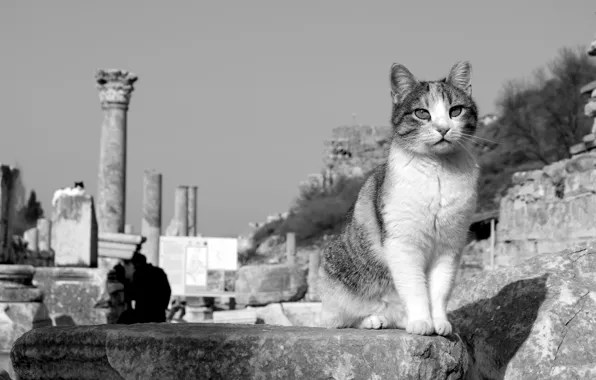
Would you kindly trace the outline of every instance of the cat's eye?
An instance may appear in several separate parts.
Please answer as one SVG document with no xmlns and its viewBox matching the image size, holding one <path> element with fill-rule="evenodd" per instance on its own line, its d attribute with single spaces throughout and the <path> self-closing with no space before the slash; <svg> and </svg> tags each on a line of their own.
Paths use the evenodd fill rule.
<svg viewBox="0 0 596 380">
<path fill-rule="evenodd" d="M 414 112 L 414 114 L 417 118 L 425 120 L 428 119 L 430 119 L 430 114 L 427 110 L 423 109 L 416 109 Z"/>
<path fill-rule="evenodd" d="M 461 106 L 455 106 L 450 109 L 450 116 L 451 118 L 459 116 L 462 112 L 463 111 L 463 107 Z"/>
</svg>

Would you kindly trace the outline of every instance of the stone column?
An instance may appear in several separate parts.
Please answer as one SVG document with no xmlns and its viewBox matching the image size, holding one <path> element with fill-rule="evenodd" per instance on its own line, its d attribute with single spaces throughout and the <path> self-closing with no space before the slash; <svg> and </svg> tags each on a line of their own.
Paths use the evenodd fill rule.
<svg viewBox="0 0 596 380">
<path fill-rule="evenodd" d="M 188 232 L 188 236 L 197 236 L 197 226 L 196 228 L 197 220 L 197 202 L 198 186 L 188 186 L 187 190 L 188 192 L 188 210 L 187 214 Z"/>
<path fill-rule="evenodd" d="M 295 264 L 296 252 L 296 237 L 294 232 L 288 232 L 286 235 L 286 247 L 287 263 L 292 265 Z"/>
<path fill-rule="evenodd" d="M 10 262 L 13 260 L 12 253 L 12 234 L 14 219 L 16 215 L 16 206 L 15 202 L 14 185 L 20 173 L 18 169 L 0 163 L 0 263 L 6 262 Z"/>
<path fill-rule="evenodd" d="M 51 221 L 45 218 L 41 218 L 37 220 L 38 238 L 38 248 L 40 252 L 49 252 L 51 249 Z"/>
<path fill-rule="evenodd" d="M 175 190 L 175 202 L 174 219 L 176 222 L 178 234 L 177 236 L 188 236 L 188 223 L 187 219 L 188 209 L 188 195 L 187 186 L 178 186 Z"/>
<path fill-rule="evenodd" d="M 155 265 L 159 265 L 159 239 L 161 235 L 162 217 L 162 174 L 152 170 L 145 170 L 143 180 L 143 206 L 142 210 L 143 214 L 142 220 L 141 233 L 147 239 L 143 249 L 149 263 Z"/>
<path fill-rule="evenodd" d="M 127 234 L 133 234 L 134 232 L 133 226 L 130 224 L 125 224 L 124 229 L 124 233 Z"/>
<path fill-rule="evenodd" d="M 102 126 L 100 145 L 100 158 L 98 180 L 97 206 L 99 231 L 104 232 L 122 233 L 124 231 L 125 217 L 126 171 L 127 113 L 134 82 L 138 79 L 134 74 L 121 70 L 98 70 L 95 77 L 100 100 L 104 115 Z"/>
</svg>

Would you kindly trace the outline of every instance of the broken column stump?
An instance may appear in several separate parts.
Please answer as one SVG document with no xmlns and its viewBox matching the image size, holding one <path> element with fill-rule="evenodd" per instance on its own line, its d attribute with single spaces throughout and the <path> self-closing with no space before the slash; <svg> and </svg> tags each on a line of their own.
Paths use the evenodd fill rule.
<svg viewBox="0 0 596 380">
<path fill-rule="evenodd" d="M 402 330 L 377 330 L 333 329 L 255 325 L 207 324 L 135 324 L 44 328 L 30 331 L 17 340 L 11 353 L 13 367 L 20 380 L 39 379 L 172 379 L 293 379 L 413 379 L 452 380 L 463 379 L 468 365 L 468 359 L 465 347 L 458 337 L 419 336 L 411 335 Z"/>
<path fill-rule="evenodd" d="M 29 265 L 0 265 L 0 368 L 10 369 L 8 357 L 12 346 L 17 339 L 26 332 L 34 328 L 46 326 L 51 326 L 52 322 L 49 317 L 47 309 L 43 302 L 43 292 L 32 284 L 35 268 Z"/>
</svg>

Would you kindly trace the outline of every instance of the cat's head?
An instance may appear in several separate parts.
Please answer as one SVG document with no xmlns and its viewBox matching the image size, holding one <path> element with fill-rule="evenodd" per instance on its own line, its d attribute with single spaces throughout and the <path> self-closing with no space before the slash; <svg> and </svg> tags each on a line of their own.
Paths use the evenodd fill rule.
<svg viewBox="0 0 596 380">
<path fill-rule="evenodd" d="M 405 66 L 398 64 L 393 64 L 390 75 L 391 93 L 393 108 L 391 121 L 394 128 L 394 142 L 404 149 L 422 154 L 443 155 L 467 149 L 468 143 L 472 140 L 477 124 L 477 107 L 471 95 L 471 66 L 469 62 L 458 62 L 452 68 L 446 78 L 435 81 L 419 81 Z"/>
</svg>

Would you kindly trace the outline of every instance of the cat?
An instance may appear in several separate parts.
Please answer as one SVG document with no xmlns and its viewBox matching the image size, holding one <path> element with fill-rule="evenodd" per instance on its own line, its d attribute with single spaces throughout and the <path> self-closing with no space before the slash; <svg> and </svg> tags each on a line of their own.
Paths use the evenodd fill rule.
<svg viewBox="0 0 596 380">
<path fill-rule="evenodd" d="M 322 301 L 319 326 L 330 328 L 399 328 L 416 335 L 448 335 L 453 331 L 446 310 L 472 215 L 476 206 L 479 168 L 468 144 L 473 142 L 478 116 L 477 106 L 471 95 L 471 63 L 463 61 L 454 64 L 446 78 L 435 81 L 419 81 L 403 64 L 393 64 L 390 71 L 393 135 L 386 162 L 375 169 L 361 188 L 357 200 L 348 213 L 341 233 L 324 248 L 319 275 L 318 291 Z"/>
</svg>

